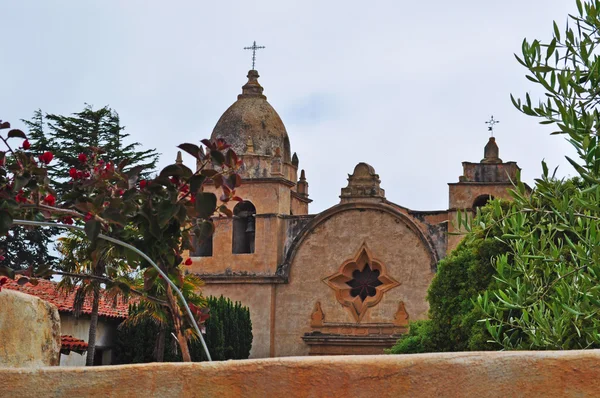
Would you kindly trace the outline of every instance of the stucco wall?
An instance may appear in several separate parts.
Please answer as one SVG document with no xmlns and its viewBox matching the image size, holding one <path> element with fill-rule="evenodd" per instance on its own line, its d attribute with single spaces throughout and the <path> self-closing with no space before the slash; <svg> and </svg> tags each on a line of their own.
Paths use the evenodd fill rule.
<svg viewBox="0 0 600 398">
<path fill-rule="evenodd" d="M 89 338 L 90 315 L 82 315 L 76 319 L 72 314 L 66 313 L 60 313 L 62 334 L 69 335 L 87 342 Z M 96 345 L 97 349 L 105 349 L 114 346 L 116 337 L 116 329 L 120 321 L 108 319 L 99 316 L 96 338 Z M 61 355 L 60 366 L 85 366 L 86 355 L 81 355 L 73 352 L 68 355 Z M 111 353 L 107 350 L 103 356 L 103 364 L 107 364 L 111 363 Z"/>
<path fill-rule="evenodd" d="M 37 367 L 58 365 L 59 360 L 61 327 L 58 311 L 55 306 L 34 296 L 7 289 L 3 289 L 0 293 L 0 366 L 15 367 Z M 2 391 L 4 383 L 0 382 L 0 396 L 4 395 Z"/>
<path fill-rule="evenodd" d="M 368 310 L 360 323 L 392 323 L 400 301 L 404 302 L 411 320 L 427 318 L 428 304 L 425 300 L 427 289 L 434 274 L 431 269 L 432 257 L 422 241 L 404 220 L 384 211 L 372 209 L 351 209 L 334 215 L 317 226 L 304 240 L 298 249 L 291 265 L 289 284 L 276 285 L 275 348 L 275 356 L 308 355 L 308 347 L 302 340 L 303 334 L 310 331 L 310 317 L 316 302 L 320 302 L 327 323 L 355 323 L 354 317 L 336 300 L 335 291 L 324 283 L 323 279 L 337 272 L 344 262 L 354 257 L 364 242 L 375 257 L 386 267 L 389 275 L 402 284 L 384 293 L 382 301 Z"/>
<path fill-rule="evenodd" d="M 255 253 L 237 254 L 232 253 L 233 220 L 229 218 L 215 219 L 215 232 L 213 236 L 213 256 L 207 257 L 191 257 L 193 262 L 189 270 L 194 273 L 207 274 L 224 274 L 228 272 L 246 272 L 260 274 L 273 274 L 282 256 L 283 244 L 285 237 L 285 220 L 273 214 L 265 215 L 258 214 L 256 218 L 255 227 Z"/>
<path fill-rule="evenodd" d="M 272 359 L 185 364 L 181 363 L 132 365 L 76 369 L 72 368 L 12 369 L 0 368 L 0 380 L 4 380 L 0 391 L 3 397 L 104 397 L 109 396 L 138 397 L 282 397 L 543 397 L 595 397 L 600 390 L 600 352 L 596 350 L 585 351 L 503 352 L 368 356 L 280 358 Z"/>
<path fill-rule="evenodd" d="M 203 295 L 207 297 L 211 295 L 218 296 L 222 295 L 229 298 L 233 301 L 238 301 L 249 308 L 253 331 L 253 341 L 250 354 L 250 358 L 260 358 L 269 357 L 270 353 L 271 303 L 272 290 L 274 286 L 266 284 L 207 284 L 202 289 Z"/>
</svg>

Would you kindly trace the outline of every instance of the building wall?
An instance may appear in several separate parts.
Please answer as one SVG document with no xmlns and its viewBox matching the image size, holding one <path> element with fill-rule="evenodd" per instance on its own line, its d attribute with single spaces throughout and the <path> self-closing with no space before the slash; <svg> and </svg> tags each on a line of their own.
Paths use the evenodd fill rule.
<svg viewBox="0 0 600 398">
<path fill-rule="evenodd" d="M 281 179 L 273 179 L 270 181 L 260 181 L 244 180 L 242 185 L 236 189 L 236 195 L 243 199 L 253 203 L 256 209 L 257 214 L 290 214 L 291 200 L 290 189 L 294 184 Z M 210 185 L 205 185 L 205 192 L 215 192 L 219 198 L 221 191 L 216 189 Z M 238 202 L 231 201 L 227 204 L 231 211 Z"/>
<path fill-rule="evenodd" d="M 363 243 L 367 245 L 374 257 L 386 267 L 389 275 L 402 284 L 384 293 L 382 301 L 367 311 L 360 323 L 393 323 L 400 301 L 404 302 L 411 320 L 427 318 L 428 304 L 425 298 L 428 287 L 433 276 L 432 266 L 432 255 L 421 239 L 404 219 L 383 211 L 374 209 L 351 209 L 334 215 L 320 224 L 306 236 L 298 249 L 291 265 L 289 284 L 276 285 L 275 306 L 275 356 L 308 355 L 309 348 L 302 339 L 303 334 L 311 331 L 310 320 L 316 302 L 320 302 L 325 317 L 324 321 L 329 323 L 352 324 L 355 320 L 348 310 L 337 301 L 335 291 L 322 280 L 337 272 L 345 261 L 354 257 Z"/>
<path fill-rule="evenodd" d="M 262 215 L 258 213 L 255 224 L 255 253 L 233 254 L 232 249 L 233 223 L 231 218 L 215 218 L 215 232 L 213 236 L 213 256 L 207 257 L 192 257 L 193 263 L 190 268 L 191 272 L 203 274 L 224 274 L 232 272 L 245 272 L 261 274 L 268 273 L 274 273 L 282 256 L 283 244 L 285 237 L 285 220 L 273 214 Z"/>
<path fill-rule="evenodd" d="M 96 338 L 96 347 L 102 350 L 103 359 L 101 364 L 112 364 L 112 352 L 111 347 L 115 345 L 117 328 L 120 321 L 99 317 Z M 89 338 L 90 315 L 82 315 L 76 319 L 72 314 L 60 312 L 61 326 L 61 333 L 64 335 L 69 335 L 87 342 Z M 61 355 L 60 366 L 85 366 L 86 358 L 86 354 L 81 355 L 77 353 L 72 352 L 68 355 Z"/>
<path fill-rule="evenodd" d="M 461 218 L 471 217 L 473 213 L 473 202 L 479 197 L 483 195 L 490 195 L 495 198 L 500 198 L 510 200 L 511 198 L 508 189 L 513 188 L 512 184 L 467 183 L 466 183 L 454 183 L 449 185 L 449 203 L 450 209 L 448 212 L 448 235 L 447 254 L 456 248 L 464 236 L 465 231 L 461 231 L 458 224 L 458 210 L 461 210 Z"/>
</svg>

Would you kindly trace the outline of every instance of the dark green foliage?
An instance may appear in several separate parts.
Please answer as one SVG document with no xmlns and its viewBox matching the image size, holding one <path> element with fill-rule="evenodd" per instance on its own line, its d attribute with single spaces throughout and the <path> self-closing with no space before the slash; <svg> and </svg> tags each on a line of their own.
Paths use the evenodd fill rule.
<svg viewBox="0 0 600 398">
<path fill-rule="evenodd" d="M 49 253 L 48 247 L 52 237 L 58 233 L 58 228 L 28 228 L 20 226 L 15 226 L 9 230 L 7 235 L 0 237 L 0 252 L 3 256 L 5 260 L 0 260 L 0 266 L 7 266 L 15 270 L 21 270 L 33 266 L 38 267 L 44 265 L 56 265 L 57 258 Z"/>
<path fill-rule="evenodd" d="M 205 323 L 206 333 L 204 337 L 213 360 L 245 359 L 249 357 L 253 336 L 249 310 L 238 302 L 233 302 L 228 298 L 222 296 L 218 298 L 212 297 L 207 298 L 207 304 L 210 310 L 210 317 Z M 153 319 L 137 319 L 135 324 L 122 324 L 119 328 L 115 353 L 117 364 L 154 362 L 156 357 L 155 350 L 157 344 L 160 327 Z M 172 336 L 173 328 L 169 324 L 166 331 L 164 362 L 181 362 L 181 356 L 176 343 Z M 190 352 L 193 361 L 206 361 L 200 340 L 196 339 L 189 342 Z M 133 306 L 130 309 L 130 316 L 137 311 L 137 307 Z"/>
<path fill-rule="evenodd" d="M 433 352 L 437 351 L 432 339 L 433 335 L 433 322 L 430 320 L 418 320 L 410 323 L 409 333 L 401 338 L 388 352 L 394 354 L 419 353 Z"/>
<path fill-rule="evenodd" d="M 474 309 L 474 300 L 493 283 L 494 269 L 492 265 L 492 258 L 506 252 L 508 247 L 491 236 L 486 237 L 481 231 L 472 231 L 470 235 L 447 257 L 438 263 L 438 270 L 430 286 L 427 299 L 430 305 L 429 320 L 410 323 L 410 333 L 399 340 L 389 353 L 449 352 L 454 351 L 489 350 L 495 347 L 486 342 L 490 339 L 483 323 L 477 321 L 482 318 L 478 310 Z"/>
<path fill-rule="evenodd" d="M 130 144 L 124 143 L 129 135 L 125 133 L 118 114 L 107 106 L 94 111 L 91 105 L 86 105 L 83 111 L 67 116 L 51 114 L 42 115 L 40 110 L 36 111 L 31 121 L 24 121 L 29 127 L 28 135 L 31 146 L 30 150 L 35 156 L 47 151 L 54 153 L 54 160 L 49 167 L 49 175 L 58 194 L 59 200 L 64 192 L 70 191 L 69 178 L 69 171 L 72 167 L 77 168 L 82 167 L 77 155 L 82 154 L 91 155 L 90 147 L 100 148 L 104 151 L 103 160 L 118 163 L 127 159 L 130 160 L 126 169 L 136 166 L 144 166 L 144 171 L 141 178 L 146 178 L 155 167 L 158 160 L 158 154 L 154 149 L 144 150 L 139 150 L 140 143 L 135 142 Z"/>
</svg>

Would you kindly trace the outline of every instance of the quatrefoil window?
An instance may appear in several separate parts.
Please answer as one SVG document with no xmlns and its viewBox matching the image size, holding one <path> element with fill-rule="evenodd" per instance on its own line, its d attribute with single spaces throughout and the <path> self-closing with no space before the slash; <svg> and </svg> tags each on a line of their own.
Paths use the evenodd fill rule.
<svg viewBox="0 0 600 398">
<path fill-rule="evenodd" d="M 379 280 L 380 270 L 372 270 L 368 263 L 365 267 L 362 271 L 355 269 L 352 274 L 352 279 L 345 283 L 351 287 L 350 294 L 353 298 L 359 296 L 364 301 L 368 297 L 372 297 L 376 295 L 376 287 L 384 284 Z"/>
<path fill-rule="evenodd" d="M 385 292 L 401 284 L 387 274 L 386 269 L 381 262 L 373 258 L 366 244 L 363 244 L 353 258 L 344 262 L 336 273 L 322 280 L 335 291 L 338 302 L 348 309 L 356 321 L 360 322 L 369 307 L 372 307 L 380 302 Z"/>
</svg>

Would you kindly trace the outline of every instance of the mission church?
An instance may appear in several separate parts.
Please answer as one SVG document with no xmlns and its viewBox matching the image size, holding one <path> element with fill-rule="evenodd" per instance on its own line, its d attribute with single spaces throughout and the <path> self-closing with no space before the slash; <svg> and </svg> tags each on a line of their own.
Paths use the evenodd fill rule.
<svg viewBox="0 0 600 398">
<path fill-rule="evenodd" d="M 339 204 L 317 214 L 310 214 L 309 206 L 311 202 L 307 177 L 292 149 L 285 125 L 264 94 L 257 70 L 248 71 L 247 80 L 236 100 L 222 115 L 213 130 L 211 139 L 223 138 L 244 161 L 240 173 L 244 183 L 236 191 L 244 200 L 232 208 L 234 215 L 231 219 L 214 218 L 216 230 L 212 238 L 199 242 L 190 256 L 193 261 L 190 271 L 198 274 L 205 282 L 204 295 L 224 295 L 249 307 L 254 335 L 251 358 L 339 354 L 377 354 L 392 346 L 401 334 L 406 332 L 409 320 L 426 319 L 428 314 L 427 289 L 436 271 L 437 263 L 459 243 L 461 236 L 451 234 L 457 211 L 470 211 L 494 197 L 508 198 L 507 190 L 518 177 L 519 168 L 515 162 L 502 162 L 493 136 L 484 148 L 484 158 L 479 162 L 463 162 L 463 175 L 449 185 L 448 210 L 415 211 L 389 201 L 374 169 L 367 163 L 358 163 L 341 191 Z"/>
</svg>

